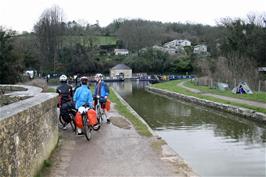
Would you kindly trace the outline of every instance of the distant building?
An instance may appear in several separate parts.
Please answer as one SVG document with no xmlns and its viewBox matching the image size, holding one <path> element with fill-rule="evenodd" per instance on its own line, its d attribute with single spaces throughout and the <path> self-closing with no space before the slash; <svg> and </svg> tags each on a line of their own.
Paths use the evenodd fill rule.
<svg viewBox="0 0 266 177">
<path fill-rule="evenodd" d="M 128 65 L 123 64 L 119 64 L 110 69 L 110 77 L 113 78 L 117 78 L 123 76 L 125 78 L 132 78 L 132 69 L 127 66 Z"/>
<path fill-rule="evenodd" d="M 207 53 L 207 46 L 203 44 L 198 45 L 194 46 L 194 48 L 193 53 L 198 54 Z"/>
<path fill-rule="evenodd" d="M 117 55 L 128 55 L 129 53 L 130 52 L 126 49 L 114 49 L 114 54 Z"/>
<path fill-rule="evenodd" d="M 164 44 L 164 47 L 169 48 L 177 48 L 182 47 L 191 46 L 191 42 L 187 40 L 175 40 L 168 42 Z"/>
<path fill-rule="evenodd" d="M 258 71 L 261 72 L 266 72 L 266 67 L 258 67 Z"/>
<path fill-rule="evenodd" d="M 153 49 L 163 51 L 161 52 L 165 52 L 171 55 L 179 54 L 184 52 L 184 48 L 183 47 L 179 47 L 171 48 L 163 47 L 155 45 L 154 44 Z"/>
</svg>

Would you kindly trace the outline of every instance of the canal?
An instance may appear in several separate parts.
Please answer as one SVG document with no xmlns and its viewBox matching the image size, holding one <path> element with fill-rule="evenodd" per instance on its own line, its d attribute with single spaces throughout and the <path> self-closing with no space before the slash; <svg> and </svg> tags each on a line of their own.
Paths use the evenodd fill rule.
<svg viewBox="0 0 266 177">
<path fill-rule="evenodd" d="M 162 96 L 156 95 L 145 91 L 144 87 L 148 82 L 124 82 L 122 83 L 113 83 L 112 85 L 115 89 L 136 111 L 139 115 L 143 117 L 153 130 L 158 134 L 179 154 L 185 159 L 194 170 L 203 177 L 217 176 L 262 177 L 266 177 L 266 156 L 265 152 L 266 142 L 266 127 L 245 119 L 237 117 L 233 115 L 216 111 L 211 109 L 182 102 Z"/>
</svg>

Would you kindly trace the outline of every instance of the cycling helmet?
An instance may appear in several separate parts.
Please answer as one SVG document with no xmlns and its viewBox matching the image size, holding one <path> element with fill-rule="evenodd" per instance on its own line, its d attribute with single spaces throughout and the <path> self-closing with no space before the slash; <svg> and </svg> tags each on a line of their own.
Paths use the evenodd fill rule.
<svg viewBox="0 0 266 177">
<path fill-rule="evenodd" d="M 104 76 L 100 73 L 97 73 L 95 76 L 96 79 L 102 79 L 103 77 Z"/>
<path fill-rule="evenodd" d="M 61 75 L 59 78 L 60 83 L 61 82 L 63 82 L 67 81 L 67 76 L 65 75 Z"/>
<path fill-rule="evenodd" d="M 80 80 L 82 84 L 87 84 L 88 80 L 89 79 L 85 76 L 82 76 L 80 79 Z"/>
</svg>

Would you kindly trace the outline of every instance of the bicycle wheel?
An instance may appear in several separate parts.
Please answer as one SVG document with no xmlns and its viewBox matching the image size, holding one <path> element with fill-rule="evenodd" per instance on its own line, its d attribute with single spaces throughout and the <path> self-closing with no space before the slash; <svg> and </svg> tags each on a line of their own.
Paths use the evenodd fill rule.
<svg viewBox="0 0 266 177">
<path fill-rule="evenodd" d="M 92 130 L 90 126 L 88 125 L 87 116 L 85 115 L 82 116 L 83 120 L 83 132 L 85 136 L 88 141 L 91 139 L 92 135 Z"/>
<path fill-rule="evenodd" d="M 100 106 L 97 106 L 97 117 L 99 124 L 101 124 L 103 119 L 102 118 L 101 110 Z"/>
<path fill-rule="evenodd" d="M 70 124 L 73 131 L 74 133 L 76 131 L 76 127 L 75 120 L 74 121 L 75 116 L 74 115 L 70 113 L 69 116 L 70 114 L 71 119 Z"/>
<path fill-rule="evenodd" d="M 61 114 L 59 114 L 59 115 L 59 121 L 62 127 L 67 123 L 63 120 L 63 118 Z"/>
</svg>

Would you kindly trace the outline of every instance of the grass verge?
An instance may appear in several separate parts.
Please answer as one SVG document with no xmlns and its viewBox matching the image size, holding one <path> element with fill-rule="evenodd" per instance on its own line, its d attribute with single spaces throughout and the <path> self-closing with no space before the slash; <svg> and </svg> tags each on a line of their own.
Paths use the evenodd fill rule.
<svg viewBox="0 0 266 177">
<path fill-rule="evenodd" d="M 111 93 L 109 99 L 110 97 L 111 102 L 115 103 L 116 104 L 115 107 L 121 115 L 122 115 L 126 118 L 132 123 L 134 127 L 140 135 L 142 135 L 148 137 L 152 136 L 152 135 L 145 124 L 144 124 L 135 116 L 130 112 L 126 106 L 122 103 L 111 89 L 110 90 Z"/>
<path fill-rule="evenodd" d="M 46 92 L 49 92 L 56 93 L 56 89 L 54 88 L 48 88 Z"/>
<path fill-rule="evenodd" d="M 252 94 L 235 94 L 230 91 L 232 90 L 221 91 L 217 89 L 212 89 L 207 86 L 199 86 L 195 85 L 191 82 L 188 81 L 183 84 L 186 86 L 192 88 L 197 89 L 203 92 L 207 93 L 211 93 L 219 95 L 231 97 L 241 99 L 249 100 L 253 101 L 257 101 L 261 102 L 266 103 L 266 92 L 255 92 Z"/>
<path fill-rule="evenodd" d="M 152 87 L 166 90 L 174 92 L 179 93 L 190 96 L 193 96 L 202 99 L 204 99 L 216 102 L 230 105 L 237 106 L 254 110 L 258 112 L 266 113 L 266 109 L 254 106 L 247 105 L 242 103 L 238 103 L 221 99 L 209 96 L 202 95 L 194 93 L 193 93 L 189 91 L 184 88 L 179 87 L 176 85 L 184 80 L 174 80 L 176 81 L 171 81 L 163 83 L 156 84 L 152 85 Z"/>
</svg>

